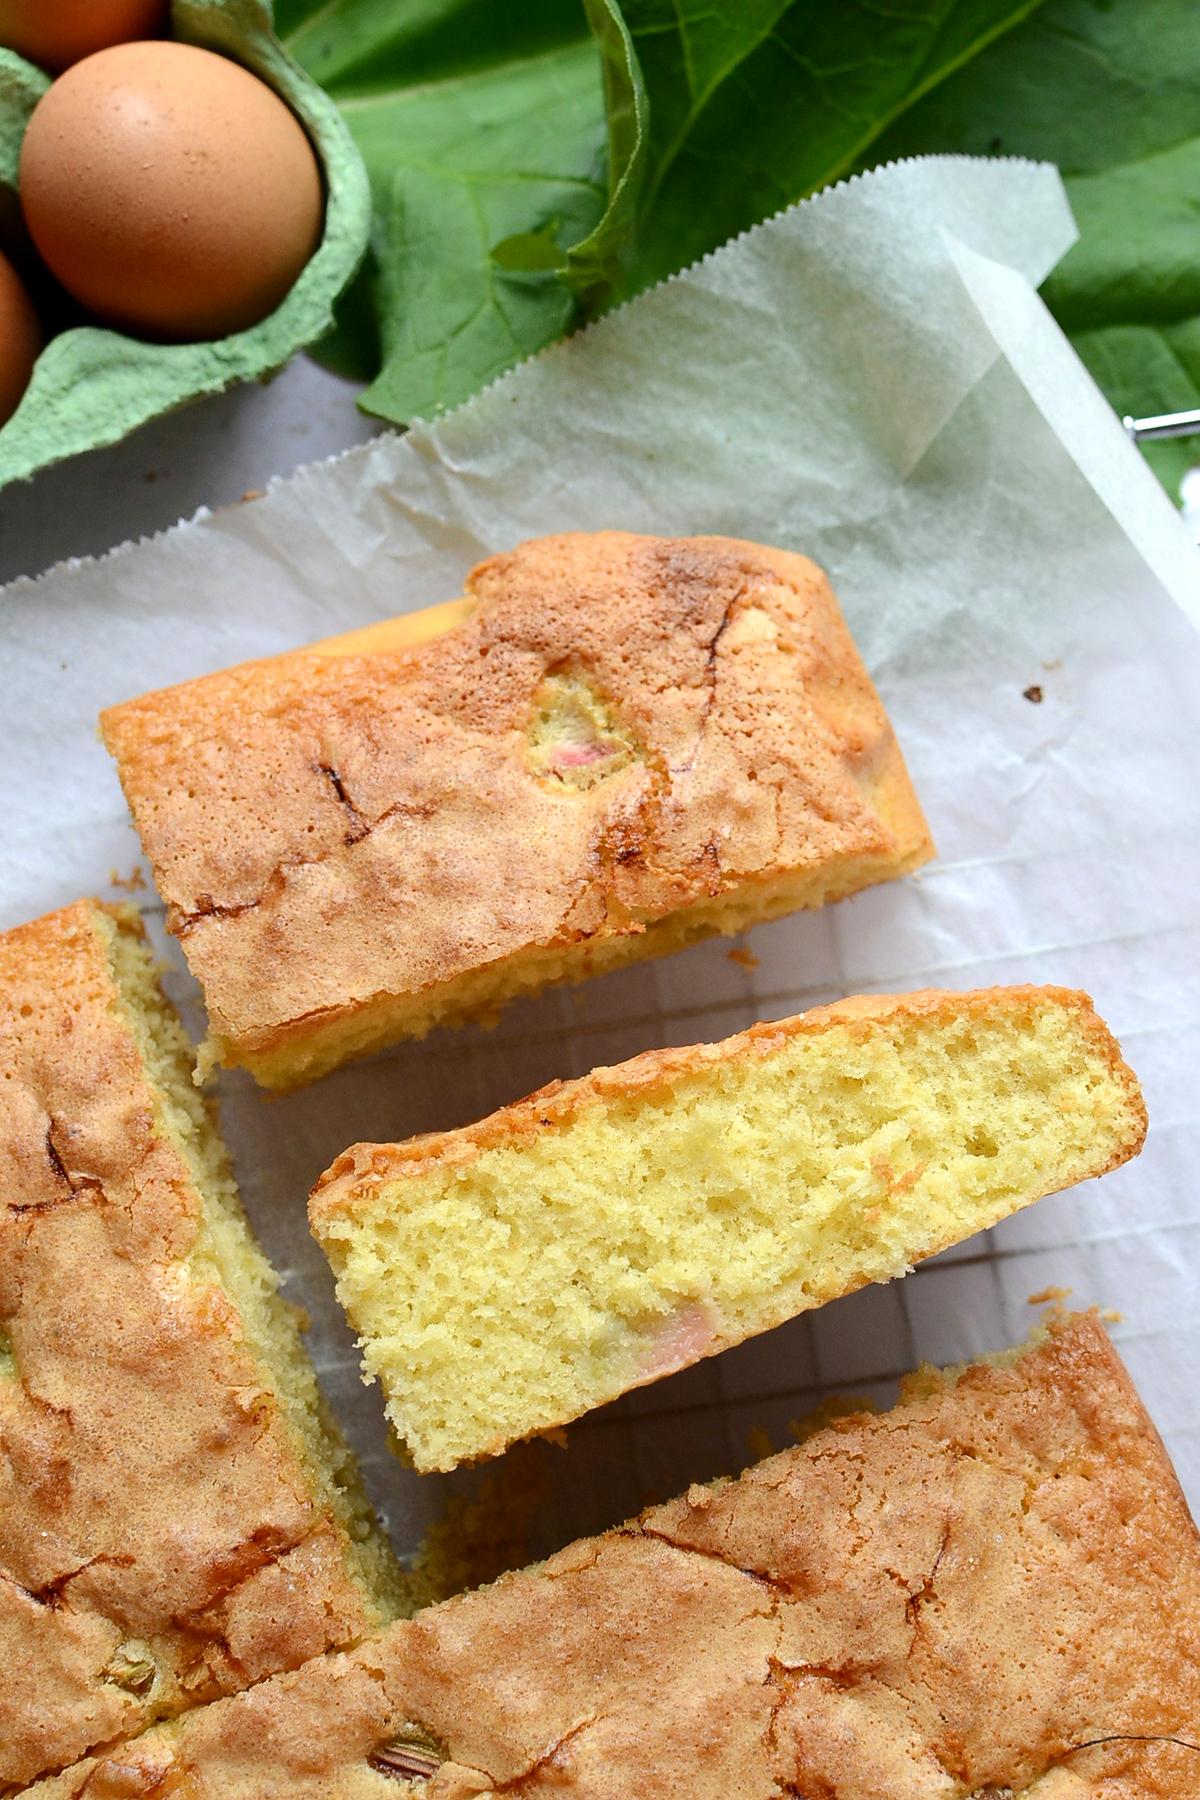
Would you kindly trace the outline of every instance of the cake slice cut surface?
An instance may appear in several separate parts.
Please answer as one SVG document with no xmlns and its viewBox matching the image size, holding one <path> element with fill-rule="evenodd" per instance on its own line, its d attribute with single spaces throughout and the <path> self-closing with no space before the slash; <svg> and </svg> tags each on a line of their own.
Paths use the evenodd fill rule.
<svg viewBox="0 0 1200 1800">
<path fill-rule="evenodd" d="M 869 1282 L 889 1279 L 1046 1194 L 1115 1167 L 1141 1148 L 1146 1118 L 1136 1081 L 1085 995 L 1050 987 L 856 998 L 714 1044 L 659 1052 L 546 1089 L 464 1130 L 346 1151 L 314 1189 L 309 1218 L 337 1276 L 339 1298 L 360 1336 L 366 1374 L 382 1381 L 391 1420 L 419 1469 L 446 1469 L 577 1417 L 591 1408 Z"/>
<path fill-rule="evenodd" d="M 612 532 L 539 539 L 477 567 L 462 600 L 112 707 L 101 721 L 168 915 L 208 1001 L 212 1057 L 246 1066 L 267 1086 L 291 1087 L 383 1044 L 496 1010 L 513 997 L 850 894 L 918 867 L 933 849 L 891 728 L 822 572 L 801 556 L 724 538 L 662 539 Z"/>
<path fill-rule="evenodd" d="M 1101 1327 L 1090 1315 L 1060 1322 L 1025 1352 L 943 1375 L 922 1369 L 891 1413 L 844 1416 L 733 1482 L 702 1488 L 532 1568 L 398 1624 L 357 1650 L 319 1659 L 34 1789 L 37 1800 L 389 1800 L 405 1792 L 436 1800 L 508 1795 L 626 1800 L 1198 1800 L 1200 1778 L 1200 1544 L 1168 1459 Z"/>
<path fill-rule="evenodd" d="M 0 1793 L 172 1713 L 359 1639 L 394 1613 L 399 1580 L 342 1443 L 326 1418 L 294 1318 L 249 1231 L 210 1111 L 194 1085 L 190 1045 L 159 987 L 135 912 L 82 903 L 0 937 Z"/>
</svg>

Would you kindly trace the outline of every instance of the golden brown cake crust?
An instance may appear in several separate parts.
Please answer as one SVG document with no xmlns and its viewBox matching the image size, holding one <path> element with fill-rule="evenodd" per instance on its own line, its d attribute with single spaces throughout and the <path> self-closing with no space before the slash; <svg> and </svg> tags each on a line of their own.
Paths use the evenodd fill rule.
<svg viewBox="0 0 1200 1800">
<path fill-rule="evenodd" d="M 577 1800 L 977 1800 L 1196 1800 L 1200 1780 L 1200 1542 L 1162 1447 L 1100 1325 L 1089 1316 L 1054 1324 L 1043 1343 L 1007 1366 L 972 1365 L 956 1381 L 923 1370 L 893 1413 L 843 1417 L 729 1485 L 695 1489 L 620 1531 L 571 1547 L 545 1565 L 434 1609 L 350 1653 L 335 1655 L 186 1718 L 176 1737 L 159 1736 L 37 1789 L 38 1800 L 180 1795 L 195 1800 L 383 1800 L 401 1789 L 378 1769 L 381 1745 L 422 1732 L 447 1758 L 415 1791 L 440 1800 L 479 1794 L 570 1794 Z"/>
<path fill-rule="evenodd" d="M 592 1104 L 643 1096 L 706 1068 L 734 1059 L 768 1057 L 790 1040 L 861 1022 L 865 1028 L 880 1020 L 974 1016 L 985 1020 L 998 1006 L 1032 1014 L 1047 1004 L 1070 1008 L 1125 1090 L 1139 1130 L 1095 1175 L 1106 1173 L 1140 1151 L 1147 1127 L 1146 1109 L 1137 1079 L 1125 1063 L 1117 1043 L 1084 992 L 1047 985 L 1019 985 L 962 992 L 930 989 L 901 994 L 854 996 L 785 1019 L 760 1022 L 720 1042 L 651 1050 L 617 1065 L 600 1067 L 575 1080 L 554 1082 L 475 1123 L 449 1131 L 421 1134 L 398 1144 L 361 1143 L 348 1148 L 319 1179 L 310 1198 L 310 1217 L 315 1223 L 368 1202 L 383 1183 L 414 1174 L 433 1163 L 459 1167 L 494 1146 L 531 1140 L 548 1128 L 563 1126 Z"/>
<path fill-rule="evenodd" d="M 533 967 L 551 952 L 588 946 L 597 956 L 669 948 L 646 929 L 670 914 L 761 891 L 764 917 L 782 877 L 804 888 L 773 910 L 820 903 L 917 866 L 933 848 L 891 730 L 823 574 L 803 557 L 725 538 L 656 539 L 614 532 L 540 539 L 479 565 L 467 583 L 475 609 L 460 625 L 418 648 L 349 655 L 314 649 L 240 667 L 110 709 L 101 721 L 139 831 L 227 1056 L 264 1071 L 272 1053 L 294 1046 L 296 1066 L 264 1075 L 274 1083 L 307 1078 L 304 1044 L 339 1019 L 373 1018 L 382 996 L 415 997 L 405 1033 L 455 1009 L 454 984 L 514 960 Z M 545 742 L 536 721 L 549 705 L 559 722 Z M 589 973 L 582 956 L 566 975 Z"/>
<path fill-rule="evenodd" d="M 172 1710 L 235 1689 L 361 1635 L 375 1617 L 344 1567 L 342 1536 L 311 1500 L 273 1395 L 265 1392 L 223 1289 L 186 1266 L 197 1237 L 199 1198 L 178 1153 L 155 1126 L 154 1101 L 130 1030 L 115 1008 L 116 992 L 94 907 L 81 903 L 0 938 L 0 1792 Z M 136 914 L 120 912 L 119 929 L 137 931 Z"/>
</svg>

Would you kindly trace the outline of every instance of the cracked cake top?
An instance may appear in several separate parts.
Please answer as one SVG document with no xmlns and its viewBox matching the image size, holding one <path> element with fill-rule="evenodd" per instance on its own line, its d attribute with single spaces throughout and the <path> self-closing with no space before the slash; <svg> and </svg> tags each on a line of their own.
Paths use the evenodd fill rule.
<svg viewBox="0 0 1200 1800">
<path fill-rule="evenodd" d="M 162 1715 L 241 1687 L 361 1635 L 387 1615 L 370 1595 L 368 1525 L 341 1447 L 325 1429 L 294 1323 L 242 1219 L 222 1149 L 193 1086 L 185 1036 L 159 994 L 135 914 L 82 903 L 0 937 L 0 1793 Z"/>
<path fill-rule="evenodd" d="M 375 1641 L 277 1678 L 36 1791 L 40 1800 L 179 1795 L 198 1800 L 385 1800 L 406 1777 L 429 1800 L 568 1792 L 581 1800 L 1013 1800 L 1194 1800 L 1200 1793 L 1200 1545 L 1164 1451 L 1098 1321 L 1086 1316 L 1053 1322 L 1042 1340 L 1016 1357 L 943 1375 L 922 1369 L 891 1413 L 840 1416 L 734 1482 L 699 1488 L 621 1528 L 393 1627 Z"/>
<path fill-rule="evenodd" d="M 174 929 L 206 993 L 216 1051 L 274 1085 L 291 1085 L 378 1044 L 498 1004 L 512 994 L 840 896 L 918 865 L 932 849 L 894 737 L 823 574 L 803 557 L 724 538 L 658 539 L 616 532 L 538 539 L 477 567 L 452 627 L 419 644 L 402 643 L 404 620 L 114 706 L 101 721 Z"/>
</svg>

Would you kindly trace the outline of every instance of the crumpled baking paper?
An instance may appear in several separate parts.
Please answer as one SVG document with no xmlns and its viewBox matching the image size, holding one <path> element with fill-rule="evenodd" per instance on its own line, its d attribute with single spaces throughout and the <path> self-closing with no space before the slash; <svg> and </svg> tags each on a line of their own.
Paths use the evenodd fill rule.
<svg viewBox="0 0 1200 1800">
<path fill-rule="evenodd" d="M 1028 1296 L 1053 1288 L 1121 1312 L 1115 1335 L 1193 1497 L 1200 1496 L 1200 1371 L 1197 1050 L 1199 1043 L 1200 561 L 1184 529 L 1033 292 L 1075 235 L 1058 176 L 1044 166 L 947 158 L 895 165 L 792 209 L 504 379 L 451 417 L 296 473 L 262 498 L 0 595 L 6 781 L 0 923 L 13 924 L 131 872 L 139 857 L 114 774 L 93 730 L 104 704 L 453 595 L 473 560 L 537 532 L 596 527 L 736 534 L 805 551 L 827 566 L 897 727 L 941 853 L 918 877 L 749 934 L 754 967 L 730 959 L 725 941 L 513 1007 L 497 1030 L 438 1034 L 285 1100 L 267 1100 L 242 1076 L 221 1078 L 223 1115 L 249 1209 L 270 1254 L 312 1316 L 317 1366 L 402 1551 L 411 1551 L 452 1490 L 479 1477 L 418 1478 L 387 1451 L 379 1393 L 360 1386 L 354 1349 L 303 1216 L 308 1185 L 347 1143 L 467 1122 L 545 1082 L 661 1044 L 710 1039 L 851 991 L 1034 980 L 1087 987 L 1118 1034 L 1148 1093 L 1152 1134 L 1136 1164 L 1041 1205 L 892 1285 L 870 1289 L 635 1395 L 569 1430 L 567 1447 L 506 1458 L 501 1503 L 540 1483 L 531 1548 L 618 1520 L 648 1499 L 744 1464 L 833 1388 L 887 1401 L 896 1375 L 923 1358 L 949 1362 L 1020 1340 L 1038 1315 Z M 172 988 L 198 1035 L 203 1017 L 175 950 Z M 161 938 L 161 911 L 148 891 L 138 896 Z"/>
</svg>

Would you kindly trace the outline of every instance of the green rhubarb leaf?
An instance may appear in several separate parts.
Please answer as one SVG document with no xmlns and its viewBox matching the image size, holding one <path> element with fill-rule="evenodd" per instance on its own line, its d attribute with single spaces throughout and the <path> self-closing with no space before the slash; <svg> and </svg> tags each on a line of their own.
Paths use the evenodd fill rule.
<svg viewBox="0 0 1200 1800">
<path fill-rule="evenodd" d="M 618 0 L 585 0 L 588 18 L 603 59 L 604 95 L 607 124 L 608 192 L 606 210 L 590 235 L 572 249 L 568 261 L 568 278 L 583 302 L 598 310 L 623 283 L 633 261 L 637 243 L 637 218 L 649 157 L 650 119 L 649 102 L 636 49 Z"/>
<path fill-rule="evenodd" d="M 481 0 L 279 0 L 276 23 L 289 50 L 335 99 L 365 161 L 372 187 L 373 223 L 369 263 L 348 302 L 339 332 L 321 348 L 336 365 L 370 375 L 361 403 L 369 411 L 401 423 L 449 408 L 567 329 L 578 315 L 572 253 L 582 259 L 585 284 L 611 257 L 602 222 L 624 170 L 607 168 L 605 88 L 613 98 L 613 47 L 598 48 L 579 0 L 529 0 L 517 9 Z M 596 7 L 598 27 L 613 35 L 619 22 L 607 4 Z M 368 338 L 360 328 L 368 313 L 378 322 Z"/>
<path fill-rule="evenodd" d="M 335 96 L 370 172 L 375 212 L 370 260 L 322 352 L 336 367 L 372 378 L 361 402 L 367 410 L 400 423 L 450 407 L 588 315 L 672 272 L 773 211 L 843 174 L 901 111 L 1034 10 L 1038 0 L 766 0 L 725 7 L 679 0 L 532 0 L 514 10 L 486 0 L 279 0 L 276 22 L 291 53 Z"/>
<path fill-rule="evenodd" d="M 660 279 L 775 211 L 835 180 L 852 168 L 893 120 L 964 64 L 1035 11 L 1041 0 L 839 0 L 744 0 L 737 6 L 712 6 L 709 0 L 625 0 L 624 13 L 640 60 L 651 120 L 648 162 L 630 290 Z"/>
<path fill-rule="evenodd" d="M 1045 285 L 1044 296 L 1119 415 L 1135 416 L 1200 407 L 1200 23 L 1195 0 L 1048 0 L 1041 12 L 914 108 L 874 150 L 881 155 L 954 150 L 983 154 L 1019 154 L 1056 161 L 1062 169 L 1081 236 Z M 1152 464 L 1175 496 L 1182 474 L 1200 458 L 1200 439 L 1148 446 Z"/>
<path fill-rule="evenodd" d="M 553 222 L 540 230 L 517 233 L 493 246 L 491 253 L 493 259 L 500 268 L 512 273 L 544 273 L 549 271 L 560 272 L 566 267 L 566 259 L 555 234 L 556 226 Z"/>
</svg>

